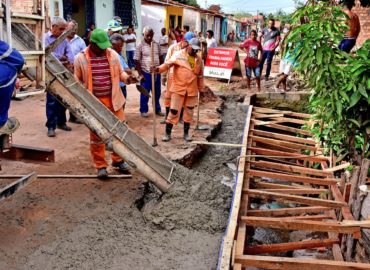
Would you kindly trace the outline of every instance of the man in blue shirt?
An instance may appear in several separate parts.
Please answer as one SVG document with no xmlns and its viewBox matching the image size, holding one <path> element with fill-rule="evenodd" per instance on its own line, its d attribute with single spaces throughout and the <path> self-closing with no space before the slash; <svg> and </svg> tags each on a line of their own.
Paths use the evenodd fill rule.
<svg viewBox="0 0 370 270">
<path fill-rule="evenodd" d="M 47 92 L 46 107 L 46 112 L 47 120 L 46 125 L 48 129 L 47 135 L 50 137 L 55 137 L 55 129 L 58 128 L 66 131 L 70 131 L 73 129 L 66 125 L 66 110 L 64 106 L 53 96 Z M 53 51 L 53 55 L 59 59 L 67 68 L 72 68 L 74 60 L 74 57 L 69 43 L 67 40 L 63 40 Z M 46 47 L 55 41 L 66 30 L 67 26 L 66 21 L 62 18 L 58 17 L 54 17 L 52 21 L 52 27 L 50 31 L 45 35 L 45 45 Z"/>
<path fill-rule="evenodd" d="M 11 98 L 13 93 L 18 73 L 20 73 L 24 64 L 24 60 L 21 54 L 16 50 L 11 48 L 8 44 L 3 41 L 0 41 L 0 135 L 6 134 L 10 134 L 14 133 L 19 126 L 19 121 L 15 118 L 11 117 L 10 119 L 8 116 L 8 112 L 10 105 Z"/>
<path fill-rule="evenodd" d="M 121 34 L 115 33 L 110 37 L 110 41 L 112 45 L 112 48 L 118 53 L 120 60 L 121 65 L 125 72 L 130 75 L 133 73 L 124 59 L 122 55 L 122 50 L 124 43 L 124 38 Z M 122 82 L 120 82 L 120 86 L 124 95 L 125 98 L 127 98 L 127 92 L 126 85 Z"/>
</svg>

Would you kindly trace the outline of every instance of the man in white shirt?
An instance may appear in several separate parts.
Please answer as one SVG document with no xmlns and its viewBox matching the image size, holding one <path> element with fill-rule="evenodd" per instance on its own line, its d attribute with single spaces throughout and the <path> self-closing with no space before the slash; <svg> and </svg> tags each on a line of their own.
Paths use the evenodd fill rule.
<svg viewBox="0 0 370 270">
<path fill-rule="evenodd" d="M 214 38 L 214 32 L 212 30 L 208 30 L 206 34 L 207 49 L 208 48 L 213 48 L 217 47 L 217 42 Z"/>
<path fill-rule="evenodd" d="M 162 36 L 160 37 L 159 41 L 160 47 L 161 45 L 161 50 L 163 57 L 163 59 L 165 59 L 168 51 L 169 45 L 169 39 L 167 35 L 166 34 L 166 28 L 162 28 L 161 31 Z"/>
<path fill-rule="evenodd" d="M 124 35 L 124 40 L 126 44 L 126 51 L 127 63 L 130 69 L 134 68 L 135 66 L 134 56 L 136 48 L 136 36 L 133 32 L 133 29 L 129 27 L 127 30 L 127 34 Z"/>
</svg>

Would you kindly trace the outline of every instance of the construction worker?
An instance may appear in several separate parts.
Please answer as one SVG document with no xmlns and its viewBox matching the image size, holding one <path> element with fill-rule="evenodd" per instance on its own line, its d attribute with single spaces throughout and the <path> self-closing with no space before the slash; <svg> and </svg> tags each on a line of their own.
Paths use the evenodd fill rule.
<svg viewBox="0 0 370 270">
<path fill-rule="evenodd" d="M 170 110 L 171 98 L 171 90 L 173 78 L 173 71 L 174 67 L 170 68 L 168 72 L 164 73 L 162 77 L 162 85 L 166 85 L 166 89 L 164 93 L 164 97 L 165 115 L 164 119 L 161 122 L 161 124 L 165 124 L 168 115 Z M 174 44 L 169 47 L 166 56 L 165 61 L 170 59 L 173 55 L 176 52 L 186 48 L 188 45 L 188 41 L 189 41 L 196 36 L 191 32 L 187 32 L 184 37 L 184 40 Z M 182 119 L 182 115 L 181 114 L 180 119 L 181 120 Z"/>
<path fill-rule="evenodd" d="M 181 109 L 184 108 L 184 114 L 183 118 L 184 122 L 184 139 L 187 141 L 191 141 L 189 134 L 190 125 L 192 120 L 194 109 L 197 103 L 198 93 L 204 91 L 203 68 L 202 58 L 197 53 L 201 48 L 199 39 L 193 38 L 188 42 L 188 46 L 184 49 L 175 53 L 174 55 L 163 64 L 158 67 L 151 67 L 152 72 L 162 73 L 168 70 L 172 67 L 174 67 L 173 78 L 173 85 L 170 89 L 171 95 L 171 99 L 170 112 L 167 118 L 166 124 L 165 134 L 161 141 L 167 142 L 170 141 L 173 125 L 175 125 L 179 122 Z"/>
<path fill-rule="evenodd" d="M 55 137 L 55 129 L 57 128 L 66 131 L 72 131 L 71 127 L 66 125 L 66 108 L 53 96 L 47 91 L 46 106 L 46 113 L 47 119 L 46 126 L 48 129 L 47 135 L 50 137 Z M 69 42 L 65 39 L 53 50 L 53 53 L 68 69 L 72 69 L 74 60 L 74 58 Z M 67 22 L 63 18 L 59 17 L 54 17 L 52 20 L 52 26 L 50 31 L 45 34 L 45 46 L 47 46 L 54 42 L 57 38 L 63 34 L 67 27 Z"/>
<path fill-rule="evenodd" d="M 120 121 L 124 121 L 125 117 L 123 109 L 125 102 L 125 98 L 120 88 L 119 82 L 121 81 L 127 84 L 137 82 L 131 76 L 127 75 L 121 66 L 119 56 L 114 50 L 110 49 L 111 45 L 108 36 L 104 30 L 100 29 L 95 29 L 92 33 L 90 39 L 90 45 L 75 57 L 75 77 L 80 80 L 87 89 L 114 114 Z M 100 139 L 98 135 L 91 131 L 90 134 L 90 149 L 94 164 L 98 172 L 98 178 L 105 179 L 108 177 L 107 167 L 108 165 L 105 159 L 105 143 Z M 128 166 L 118 154 L 112 152 L 112 166 L 116 168 L 123 174 L 129 174 Z"/>
<path fill-rule="evenodd" d="M 8 116 L 8 112 L 10 105 L 11 98 L 13 94 L 18 73 L 20 73 L 24 64 L 24 59 L 20 53 L 14 49 L 12 49 L 5 41 L 0 41 L 0 135 L 6 134 L 8 135 L 14 133 L 20 125 L 19 121 L 15 118 L 11 117 L 10 119 Z"/>
</svg>

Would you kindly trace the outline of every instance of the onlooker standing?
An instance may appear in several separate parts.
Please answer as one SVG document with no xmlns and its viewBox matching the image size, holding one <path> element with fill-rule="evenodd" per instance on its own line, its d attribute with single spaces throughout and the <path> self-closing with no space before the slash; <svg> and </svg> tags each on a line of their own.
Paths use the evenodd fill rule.
<svg viewBox="0 0 370 270">
<path fill-rule="evenodd" d="M 296 54 L 299 49 L 299 47 L 298 46 L 294 48 L 293 52 L 292 54 L 288 48 L 292 45 L 288 43 L 288 47 L 286 50 L 285 55 L 281 61 L 280 63 L 278 80 L 274 87 L 276 92 L 277 90 L 278 92 L 280 84 L 283 84 L 283 92 L 287 90 L 287 79 L 290 73 L 292 68 L 296 67 L 298 64 L 296 60 L 293 56 L 293 54 Z"/>
<path fill-rule="evenodd" d="M 108 22 L 108 25 L 106 30 L 108 34 L 109 37 L 115 33 L 121 33 L 122 27 L 120 23 L 121 22 L 119 22 L 115 20 L 112 20 Z"/>
<path fill-rule="evenodd" d="M 72 131 L 71 127 L 66 125 L 66 108 L 53 96 L 47 91 L 46 108 L 46 112 L 47 120 L 46 125 L 48 129 L 48 133 L 47 133 L 49 137 L 55 137 L 55 129 L 58 128 L 67 131 Z M 53 53 L 66 67 L 71 68 L 74 62 L 74 58 L 69 42 L 65 39 L 54 49 Z M 54 42 L 65 31 L 67 27 L 66 21 L 62 18 L 58 17 L 54 17 L 51 22 L 52 26 L 50 31 L 45 35 L 45 46 L 47 46 Z"/>
<path fill-rule="evenodd" d="M 111 44 L 105 31 L 101 29 L 95 29 L 91 35 L 90 44 L 84 51 L 77 55 L 75 63 L 75 75 L 83 84 L 89 92 L 90 92 L 113 113 L 119 120 L 124 121 L 125 117 L 124 112 L 122 108 L 125 103 L 125 99 L 119 86 L 120 81 L 127 83 L 133 83 L 134 81 L 130 76 L 126 74 L 119 63 L 119 56 L 115 51 L 109 48 Z M 105 142 L 101 140 L 96 133 L 90 131 L 90 150 L 95 166 L 98 171 L 98 176 L 101 180 L 107 178 L 108 174 L 106 169 L 108 165 L 105 158 Z M 113 152 L 111 156 L 112 160 L 112 166 L 117 168 L 122 174 L 129 174 L 128 166 L 119 155 Z"/>
<path fill-rule="evenodd" d="M 131 69 L 135 67 L 134 54 L 135 54 L 136 44 L 136 36 L 133 32 L 133 29 L 129 27 L 127 30 L 127 34 L 124 35 L 124 40 L 126 44 L 126 54 L 128 65 Z"/>
<path fill-rule="evenodd" d="M 16 118 L 12 117 L 8 118 L 8 113 L 10 105 L 11 98 L 14 90 L 18 73 L 20 73 L 24 64 L 24 59 L 22 55 L 17 51 L 13 49 L 5 42 L 0 40 L 0 106 L 0 135 L 5 134 L 11 134 L 15 132 L 18 128 L 20 124 Z"/>
<path fill-rule="evenodd" d="M 152 63 L 151 58 L 151 43 L 154 42 L 154 65 L 157 66 L 164 62 L 163 61 L 161 49 L 158 43 L 153 40 L 154 32 L 152 28 L 146 25 L 143 30 L 144 39 L 137 47 L 135 53 L 134 58 L 136 65 L 136 69 L 139 74 L 143 76 L 145 80 L 141 82 L 142 86 L 149 91 L 152 91 L 152 87 L 151 68 Z M 160 116 L 164 116 L 164 113 L 161 112 L 160 100 L 161 92 L 161 83 L 160 74 L 155 74 L 155 105 L 156 103 L 155 113 Z M 148 117 L 148 111 L 149 109 L 148 104 L 149 98 L 141 93 L 140 102 L 140 112 L 142 117 Z"/>
<path fill-rule="evenodd" d="M 86 46 L 89 45 L 89 42 L 92 31 L 95 29 L 95 23 L 92 23 L 92 22 L 88 24 L 88 28 L 86 29 L 86 33 L 84 38 L 83 38 L 85 42 Z"/>
<path fill-rule="evenodd" d="M 126 63 L 122 55 L 122 50 L 124 42 L 124 40 L 123 36 L 117 33 L 115 34 L 114 34 L 110 37 L 110 41 L 112 45 L 112 48 L 117 52 L 120 59 L 120 63 L 124 71 L 129 75 L 133 74 L 132 73 L 131 70 L 127 64 Z M 120 85 L 120 87 L 122 91 L 125 98 L 127 98 L 127 92 L 126 85 L 121 80 Z"/>
<path fill-rule="evenodd" d="M 263 53 L 262 58 L 260 65 L 261 73 L 265 62 L 267 59 L 267 63 L 265 75 L 265 79 L 267 80 L 269 79 L 272 63 L 276 48 L 279 46 L 280 40 L 280 32 L 275 26 L 275 21 L 274 19 L 270 19 L 268 23 L 268 27 L 264 29 L 263 30 L 262 35 L 260 39 L 264 38 L 263 39 L 262 45 L 263 49 Z"/>
<path fill-rule="evenodd" d="M 214 32 L 211 30 L 207 30 L 206 35 L 207 48 L 216 48 L 217 46 L 217 42 L 214 38 Z"/>
<path fill-rule="evenodd" d="M 79 53 L 86 48 L 86 45 L 83 39 L 76 34 L 77 32 L 77 27 L 76 27 L 74 31 L 68 36 L 67 35 L 67 40 L 69 43 L 74 57 Z M 70 115 L 69 122 L 71 122 L 77 124 L 82 124 L 82 122 L 78 120 L 70 110 Z M 77 26 L 77 21 L 73 20 L 68 23 L 68 29 L 72 29 L 73 27 Z"/>
<path fill-rule="evenodd" d="M 262 55 L 262 47 L 259 41 L 257 41 L 257 32 L 254 30 L 252 30 L 250 35 L 250 39 L 247 40 L 243 42 L 240 46 L 241 49 L 245 49 L 247 55 L 244 61 L 245 63 L 247 81 L 247 85 L 248 89 L 251 89 L 251 84 L 252 70 L 254 74 L 256 79 L 258 91 L 260 91 L 261 90 L 260 85 L 260 66 L 259 68 L 260 55 Z"/>
<path fill-rule="evenodd" d="M 190 27 L 188 25 L 184 25 L 182 31 L 182 39 L 180 40 L 184 40 L 185 35 L 190 31 Z"/>
<path fill-rule="evenodd" d="M 347 24 L 349 28 L 349 29 L 344 38 L 339 45 L 339 49 L 348 53 L 350 52 L 355 45 L 358 37 L 360 33 L 361 29 L 359 18 L 357 14 L 352 11 L 352 9 L 354 5 L 354 1 L 346 0 L 343 2 L 345 8 L 344 8 L 343 12 L 345 12 L 348 16 Z"/>
<path fill-rule="evenodd" d="M 168 51 L 169 45 L 169 38 L 166 34 L 166 28 L 162 28 L 161 31 L 162 36 L 160 37 L 159 41 L 160 47 L 161 45 L 161 50 L 163 59 L 165 59 Z"/>
</svg>

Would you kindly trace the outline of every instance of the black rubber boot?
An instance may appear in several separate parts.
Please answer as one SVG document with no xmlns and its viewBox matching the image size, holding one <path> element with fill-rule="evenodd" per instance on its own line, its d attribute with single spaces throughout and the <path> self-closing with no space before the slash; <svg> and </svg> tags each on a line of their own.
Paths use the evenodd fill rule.
<svg viewBox="0 0 370 270">
<path fill-rule="evenodd" d="M 172 124 L 166 123 L 166 127 L 165 132 L 166 132 L 162 139 L 163 142 L 167 142 L 171 140 L 171 134 L 173 126 Z"/>
<path fill-rule="evenodd" d="M 170 107 L 166 107 L 165 109 L 166 111 L 164 119 L 163 118 L 160 122 L 161 124 L 165 124 L 166 122 L 166 120 L 168 116 L 170 111 Z"/>
<path fill-rule="evenodd" d="M 190 123 L 188 123 L 184 122 L 184 140 L 188 142 L 192 141 L 192 139 L 189 135 L 190 125 Z"/>
</svg>

